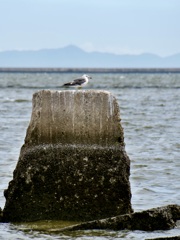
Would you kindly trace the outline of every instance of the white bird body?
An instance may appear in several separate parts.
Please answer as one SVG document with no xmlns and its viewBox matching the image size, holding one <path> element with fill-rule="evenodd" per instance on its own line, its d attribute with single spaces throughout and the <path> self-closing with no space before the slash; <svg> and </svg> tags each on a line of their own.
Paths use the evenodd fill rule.
<svg viewBox="0 0 180 240">
<path fill-rule="evenodd" d="M 85 74 L 83 75 L 82 76 L 82 77 L 75 79 L 71 82 L 67 83 L 66 83 L 62 86 L 72 87 L 76 87 L 80 88 L 85 85 L 90 81 L 88 80 L 92 78 L 91 77 Z"/>
</svg>

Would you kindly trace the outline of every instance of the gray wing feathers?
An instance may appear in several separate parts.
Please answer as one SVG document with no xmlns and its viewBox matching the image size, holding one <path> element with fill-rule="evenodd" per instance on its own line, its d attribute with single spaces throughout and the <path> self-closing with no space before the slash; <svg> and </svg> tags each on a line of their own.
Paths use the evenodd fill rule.
<svg viewBox="0 0 180 240">
<path fill-rule="evenodd" d="M 86 82 L 84 78 L 76 78 L 78 79 L 74 79 L 72 82 L 64 84 L 66 86 L 80 85 L 84 83 L 85 82 Z"/>
<path fill-rule="evenodd" d="M 79 85 L 85 82 L 86 82 L 84 78 L 78 78 L 72 81 L 74 82 L 71 83 L 75 84 L 79 84 Z"/>
</svg>

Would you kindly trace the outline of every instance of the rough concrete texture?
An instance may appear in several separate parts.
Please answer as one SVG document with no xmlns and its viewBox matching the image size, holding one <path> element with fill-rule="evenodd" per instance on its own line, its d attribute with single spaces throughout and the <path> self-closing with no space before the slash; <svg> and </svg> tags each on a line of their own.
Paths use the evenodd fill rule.
<svg viewBox="0 0 180 240">
<path fill-rule="evenodd" d="M 6 203 L 3 212 L 3 221 L 31 221 L 43 219 L 72 220 L 84 221 L 109 217 L 119 214 L 123 214 L 132 212 L 131 203 L 131 194 L 129 181 L 130 167 L 130 161 L 124 149 L 124 143 L 123 130 L 120 124 L 119 108 L 116 100 L 109 92 L 103 91 L 57 91 L 43 90 L 34 94 L 33 101 L 32 117 L 26 134 L 25 143 L 22 147 L 18 163 L 14 172 L 13 178 L 4 194 L 6 198 Z"/>
<path fill-rule="evenodd" d="M 111 146 L 118 145 L 124 146 L 123 130 L 120 124 L 119 109 L 116 99 L 107 91 L 92 91 L 94 90 L 86 91 L 50 91 L 46 90 L 34 93 L 33 100 L 33 108 L 31 120 L 25 141 L 28 145 L 51 144 L 81 144 L 90 145 L 94 144 L 104 146 Z"/>
</svg>

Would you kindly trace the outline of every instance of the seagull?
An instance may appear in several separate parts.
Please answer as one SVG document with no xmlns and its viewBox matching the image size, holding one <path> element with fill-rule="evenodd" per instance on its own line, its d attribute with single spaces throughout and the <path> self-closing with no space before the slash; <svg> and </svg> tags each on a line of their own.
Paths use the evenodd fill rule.
<svg viewBox="0 0 180 240">
<path fill-rule="evenodd" d="M 85 74 L 83 75 L 81 76 L 83 77 L 80 77 L 76 79 L 75 78 L 72 82 L 66 83 L 62 86 L 68 87 L 72 87 L 70 86 L 75 87 L 76 87 L 80 88 L 88 83 L 89 79 L 91 79 L 93 78 Z"/>
</svg>

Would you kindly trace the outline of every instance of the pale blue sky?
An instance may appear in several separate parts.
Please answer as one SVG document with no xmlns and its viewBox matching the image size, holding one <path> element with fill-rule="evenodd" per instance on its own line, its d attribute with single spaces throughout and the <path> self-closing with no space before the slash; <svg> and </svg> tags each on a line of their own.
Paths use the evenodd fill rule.
<svg viewBox="0 0 180 240">
<path fill-rule="evenodd" d="M 0 51 L 9 50 L 34 50 L 46 48 L 58 48 L 73 44 L 87 51 L 96 51 L 111 52 L 119 54 L 129 54 L 152 53 L 162 56 L 166 56 L 180 52 L 180 0 L 87 0 L 0 0 Z"/>
</svg>

